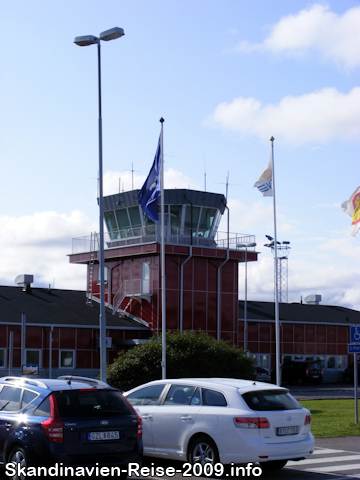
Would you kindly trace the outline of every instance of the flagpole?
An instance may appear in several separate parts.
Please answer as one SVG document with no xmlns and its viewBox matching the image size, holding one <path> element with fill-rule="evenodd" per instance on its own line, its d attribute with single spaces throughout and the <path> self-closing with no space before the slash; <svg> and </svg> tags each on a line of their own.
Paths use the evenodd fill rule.
<svg viewBox="0 0 360 480">
<path fill-rule="evenodd" d="M 160 196 L 161 200 L 161 274 L 162 310 L 162 359 L 161 363 L 162 369 L 162 379 L 166 379 L 166 318 L 165 283 L 165 258 L 164 225 L 164 173 L 163 150 L 163 125 L 164 119 L 162 118 L 160 119 L 161 127 L 160 139 L 161 159 L 160 163 L 161 167 L 161 175 L 160 186 L 161 192 Z"/>
<path fill-rule="evenodd" d="M 278 288 L 278 268 L 277 245 L 276 213 L 275 185 L 274 158 L 274 151 L 273 146 L 274 138 L 273 135 L 270 139 L 271 143 L 272 170 L 272 177 L 273 199 L 273 205 L 274 227 L 274 248 L 275 256 L 274 254 L 275 270 L 275 330 L 276 352 L 276 384 L 280 386 L 280 336 L 279 313 Z"/>
</svg>

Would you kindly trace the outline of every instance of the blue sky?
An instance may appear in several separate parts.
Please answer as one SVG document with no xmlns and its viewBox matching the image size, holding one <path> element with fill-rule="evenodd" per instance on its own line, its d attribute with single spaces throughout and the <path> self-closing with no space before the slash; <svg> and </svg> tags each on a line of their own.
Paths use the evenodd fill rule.
<svg viewBox="0 0 360 480">
<path fill-rule="evenodd" d="M 288 302 L 296 302 L 310 294 L 322 294 L 322 303 L 360 309 L 359 236 L 350 236 L 350 220 L 340 206 L 360 184 L 359 154 L 360 122 L 360 6 L 358 1 L 307 2 L 303 1 L 181 0 L 63 0 L 57 3 L 46 0 L 0 0 L 1 76 L 0 80 L 1 246 L 0 284 L 13 286 L 15 277 L 23 273 L 34 274 L 34 286 L 76 289 L 86 289 L 85 267 L 70 265 L 67 255 L 71 253 L 72 239 L 98 231 L 97 181 L 98 169 L 97 51 L 95 46 L 80 48 L 73 43 L 75 36 L 97 34 L 115 26 L 124 28 L 125 36 L 115 41 L 102 42 L 102 85 L 105 194 L 115 193 L 120 189 L 140 188 L 152 163 L 160 129 L 159 117 L 164 117 L 165 187 L 205 188 L 209 191 L 225 193 L 225 182 L 229 174 L 228 201 L 230 212 L 230 232 L 256 235 L 260 261 L 248 267 L 248 299 L 273 301 L 273 259 L 265 235 L 273 235 L 272 201 L 252 187 L 268 164 L 271 146 L 269 138 L 274 136 L 278 241 L 291 241 L 288 280 Z M 244 270 L 241 265 L 239 298 L 243 298 Z M 226 230 L 225 221 L 219 228 Z"/>
</svg>

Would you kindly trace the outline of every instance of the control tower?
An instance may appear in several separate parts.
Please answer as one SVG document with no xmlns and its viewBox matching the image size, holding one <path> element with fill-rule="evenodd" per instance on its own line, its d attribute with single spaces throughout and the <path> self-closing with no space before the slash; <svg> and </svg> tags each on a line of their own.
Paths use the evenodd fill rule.
<svg viewBox="0 0 360 480">
<path fill-rule="evenodd" d="M 245 262 L 245 250 L 238 250 L 237 245 L 256 241 L 253 235 L 218 232 L 220 221 L 227 208 L 225 195 L 185 189 L 170 189 L 164 191 L 164 227 L 167 330 L 201 330 L 237 345 L 239 341 L 238 322 L 238 262 Z M 115 315 L 127 316 L 146 325 L 156 334 L 161 327 L 161 273 L 160 250 L 161 243 L 160 222 L 154 222 L 145 215 L 138 203 L 136 190 L 104 197 L 104 220 L 107 231 L 104 238 L 105 254 L 105 302 Z M 95 234 L 73 240 L 73 251 L 69 258 L 71 263 L 87 265 L 87 299 L 89 303 L 99 300 L 99 270 L 98 255 L 99 235 Z M 257 261 L 257 253 L 248 249 L 246 261 Z"/>
</svg>

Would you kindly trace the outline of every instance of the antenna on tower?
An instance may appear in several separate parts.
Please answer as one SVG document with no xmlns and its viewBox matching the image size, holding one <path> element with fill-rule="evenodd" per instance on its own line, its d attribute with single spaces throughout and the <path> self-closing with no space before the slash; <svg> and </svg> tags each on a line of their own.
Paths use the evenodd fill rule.
<svg viewBox="0 0 360 480">
<path fill-rule="evenodd" d="M 227 174 L 226 181 L 225 186 L 226 184 L 226 196 L 225 194 L 226 201 L 228 198 L 228 187 L 230 186 L 234 186 L 239 185 L 241 184 L 229 184 L 229 171 Z M 224 183 L 218 182 L 215 183 L 223 184 L 224 186 Z"/>
<path fill-rule="evenodd" d="M 134 172 L 138 172 L 140 171 L 135 171 L 133 167 L 133 161 L 131 165 L 132 165 L 131 171 L 132 177 L 132 190 L 134 190 Z"/>
<path fill-rule="evenodd" d="M 204 190 L 206 193 L 206 168 L 205 157 L 205 153 L 204 155 Z"/>
</svg>

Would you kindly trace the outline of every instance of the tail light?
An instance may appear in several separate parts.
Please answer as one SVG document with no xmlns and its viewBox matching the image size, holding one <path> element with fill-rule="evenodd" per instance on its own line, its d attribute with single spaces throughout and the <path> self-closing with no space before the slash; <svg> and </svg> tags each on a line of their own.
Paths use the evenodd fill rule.
<svg viewBox="0 0 360 480">
<path fill-rule="evenodd" d="M 50 441 L 56 443 L 63 443 L 63 426 L 62 421 L 60 417 L 57 403 L 54 394 L 49 395 L 50 407 L 50 417 L 46 420 L 40 423 L 45 434 Z"/>
<path fill-rule="evenodd" d="M 235 417 L 234 420 L 235 426 L 238 428 L 253 428 L 251 429 L 260 428 L 270 428 L 270 425 L 266 417 Z"/>
<path fill-rule="evenodd" d="M 126 397 L 123 397 L 125 401 L 126 401 L 133 412 L 137 419 L 138 430 L 137 431 L 137 438 L 138 440 L 142 438 L 143 429 L 142 420 L 141 418 L 133 407 L 130 403 Z"/>
<path fill-rule="evenodd" d="M 306 369 L 306 376 L 310 375 L 309 374 L 309 371 L 307 367 Z"/>
<path fill-rule="evenodd" d="M 311 423 L 311 414 L 307 414 L 305 417 L 304 425 L 307 426 L 305 425 L 310 425 Z"/>
<path fill-rule="evenodd" d="M 141 417 L 137 414 L 136 414 L 137 416 L 138 426 L 137 439 L 141 439 L 142 437 L 143 428 L 142 421 Z"/>
</svg>

